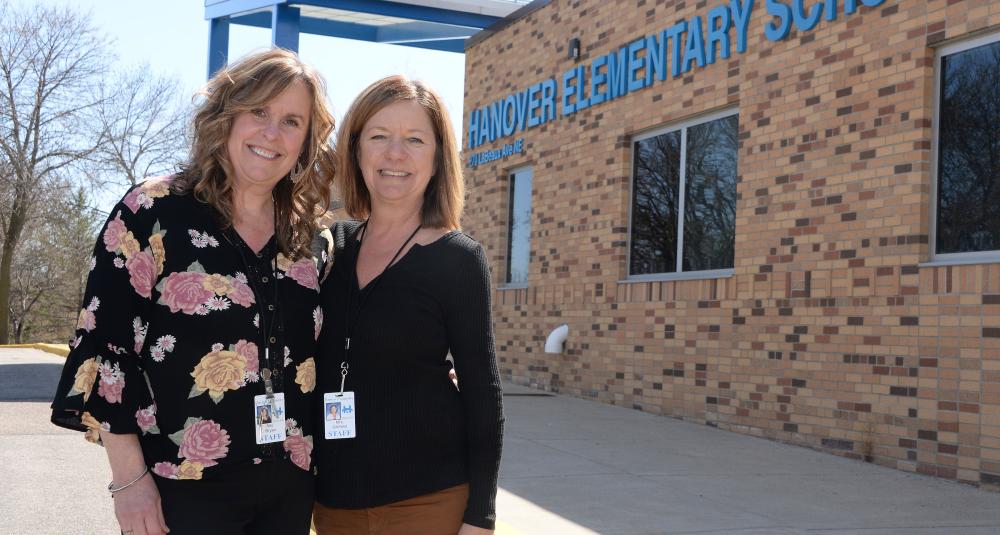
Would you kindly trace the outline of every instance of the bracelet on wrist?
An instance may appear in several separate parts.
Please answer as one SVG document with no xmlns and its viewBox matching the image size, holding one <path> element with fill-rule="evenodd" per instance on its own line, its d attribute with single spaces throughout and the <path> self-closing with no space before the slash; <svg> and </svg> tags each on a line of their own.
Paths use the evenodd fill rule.
<svg viewBox="0 0 1000 535">
<path fill-rule="evenodd" d="M 119 486 L 115 486 L 114 481 L 110 482 L 107 488 L 113 498 L 115 494 L 128 488 L 135 484 L 145 476 L 149 473 L 149 469 L 147 465 L 143 472 L 138 476 L 129 482 L 123 485 Z"/>
</svg>

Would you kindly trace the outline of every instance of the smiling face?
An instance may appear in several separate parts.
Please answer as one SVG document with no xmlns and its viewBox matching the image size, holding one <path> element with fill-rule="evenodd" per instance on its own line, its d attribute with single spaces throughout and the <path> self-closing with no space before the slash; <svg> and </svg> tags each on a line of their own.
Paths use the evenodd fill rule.
<svg viewBox="0 0 1000 535">
<path fill-rule="evenodd" d="M 271 189 L 292 170 L 300 154 L 308 131 L 312 97 L 304 82 L 295 81 L 275 97 L 258 108 L 240 113 L 234 118 L 227 143 L 229 159 L 231 163 L 233 176 L 229 177 L 237 190 L 251 188 Z"/>
<path fill-rule="evenodd" d="M 361 130 L 358 148 L 359 165 L 374 208 L 378 204 L 390 204 L 410 206 L 421 205 L 424 193 L 435 171 L 435 160 L 437 147 L 433 125 L 425 110 L 415 101 L 403 100 L 387 105 L 371 117 Z"/>
</svg>

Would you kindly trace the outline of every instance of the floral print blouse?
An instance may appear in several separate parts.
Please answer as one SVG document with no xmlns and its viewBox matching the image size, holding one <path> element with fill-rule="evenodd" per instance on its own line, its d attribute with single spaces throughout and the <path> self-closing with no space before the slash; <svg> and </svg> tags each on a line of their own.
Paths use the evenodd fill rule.
<svg viewBox="0 0 1000 535">
<path fill-rule="evenodd" d="M 176 479 L 203 479 L 235 466 L 285 457 L 304 470 L 310 470 L 314 432 L 310 412 L 320 405 L 314 402 L 316 341 L 323 321 L 318 299 L 318 274 L 327 261 L 325 233 L 316 240 L 314 257 L 292 261 L 278 253 L 274 238 L 256 255 L 233 230 L 220 228 L 216 210 L 190 196 L 170 193 L 169 177 L 149 180 L 131 189 L 113 209 L 96 245 L 76 333 L 52 407 L 54 424 L 87 432 L 88 438 L 95 441 L 98 429 L 117 434 L 138 434 L 147 465 L 159 476 Z M 284 392 L 287 440 L 277 443 L 256 445 L 253 396 L 266 393 L 261 369 L 271 368 L 274 392 Z"/>
</svg>

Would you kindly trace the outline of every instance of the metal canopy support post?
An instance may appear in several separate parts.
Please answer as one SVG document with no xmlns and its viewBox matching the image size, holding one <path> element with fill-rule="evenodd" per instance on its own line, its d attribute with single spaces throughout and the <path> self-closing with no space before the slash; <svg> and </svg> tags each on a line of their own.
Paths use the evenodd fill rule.
<svg viewBox="0 0 1000 535">
<path fill-rule="evenodd" d="M 216 17 L 210 20 L 210 29 L 208 57 L 208 78 L 211 78 L 215 73 L 226 65 L 228 60 L 229 32 L 229 25 L 230 21 L 228 16 Z"/>
<path fill-rule="evenodd" d="M 271 40 L 274 46 L 297 52 L 298 52 L 300 27 L 300 9 L 282 3 L 273 5 L 271 22 L 272 36 Z"/>
</svg>

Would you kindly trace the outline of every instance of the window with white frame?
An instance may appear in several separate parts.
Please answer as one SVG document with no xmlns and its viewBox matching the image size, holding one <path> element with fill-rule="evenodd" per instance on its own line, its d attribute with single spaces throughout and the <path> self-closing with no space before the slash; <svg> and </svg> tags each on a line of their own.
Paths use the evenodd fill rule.
<svg viewBox="0 0 1000 535">
<path fill-rule="evenodd" d="M 1000 33 L 944 47 L 938 53 L 937 77 L 936 194 L 934 243 L 935 260 L 1000 260 Z"/>
<path fill-rule="evenodd" d="M 735 215 L 738 149 L 738 114 L 734 111 L 728 111 L 638 137 L 633 144 L 633 174 L 630 231 L 629 276 L 633 278 L 659 277 L 685 273 L 695 273 L 699 276 L 723 276 L 731 274 L 734 263 L 735 235 Z"/>
<path fill-rule="evenodd" d="M 509 201 L 507 269 L 506 282 L 510 285 L 527 285 L 530 254 L 531 209 L 532 187 L 532 168 L 527 167 L 514 170 L 510 176 L 510 194 Z"/>
</svg>

